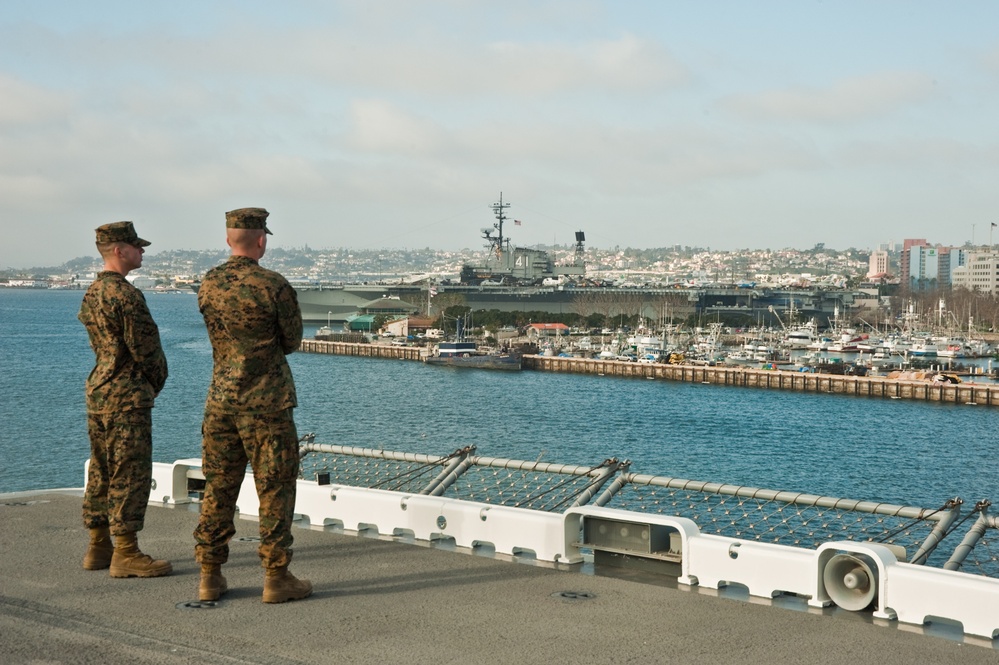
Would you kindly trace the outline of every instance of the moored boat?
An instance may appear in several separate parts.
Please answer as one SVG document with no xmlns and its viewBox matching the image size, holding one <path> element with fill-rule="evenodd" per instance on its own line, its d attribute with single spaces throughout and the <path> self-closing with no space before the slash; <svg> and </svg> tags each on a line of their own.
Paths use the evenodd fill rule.
<svg viewBox="0 0 999 665">
<path fill-rule="evenodd" d="M 816 341 L 814 325 L 808 325 L 795 327 L 787 330 L 784 337 L 783 347 L 794 350 L 810 348 L 808 347 Z"/>
<path fill-rule="evenodd" d="M 468 341 L 458 341 L 454 342 L 441 342 L 438 347 L 436 355 L 424 356 L 424 362 L 429 364 L 463 368 L 492 369 L 514 371 L 521 371 L 522 363 L 521 355 L 509 352 L 485 352 L 477 348 L 476 342 Z"/>
</svg>

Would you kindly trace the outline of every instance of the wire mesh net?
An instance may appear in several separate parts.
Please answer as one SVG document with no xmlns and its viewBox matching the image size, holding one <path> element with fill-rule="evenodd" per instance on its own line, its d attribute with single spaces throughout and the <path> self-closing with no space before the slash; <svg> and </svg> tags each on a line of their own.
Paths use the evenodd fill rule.
<svg viewBox="0 0 999 665">
<path fill-rule="evenodd" d="M 304 445 L 299 477 L 312 481 L 417 494 L 437 494 L 456 499 L 550 512 L 563 512 L 574 505 L 595 504 L 637 512 L 691 518 L 702 533 L 812 549 L 831 541 L 874 542 L 903 548 L 908 561 L 929 541 L 934 542 L 933 534 L 948 506 L 931 510 L 705 483 L 626 473 L 628 463 L 610 459 L 590 467 L 476 457 L 471 447 L 443 456 L 433 456 L 313 444 Z M 993 522 L 961 562 L 961 571 L 999 578 L 999 536 Z M 929 553 L 923 564 L 942 568 L 962 537 L 957 533 Z"/>
<path fill-rule="evenodd" d="M 884 543 L 904 547 L 909 555 L 915 552 L 932 531 L 936 522 L 810 505 L 802 505 L 771 499 L 726 495 L 702 491 L 627 483 L 608 503 L 607 507 L 684 517 L 694 520 L 701 532 L 754 541 L 808 548 L 815 548 L 823 543 L 837 540 Z"/>
<path fill-rule="evenodd" d="M 969 573 L 999 578 L 999 530 L 991 527 L 972 549 L 962 563 L 961 571 Z"/>
<path fill-rule="evenodd" d="M 448 489 L 447 495 L 458 499 L 551 512 L 560 512 L 570 507 L 582 491 L 589 487 L 593 479 L 589 475 L 561 474 L 544 471 L 473 465 Z"/>
<path fill-rule="evenodd" d="M 446 457 L 436 458 L 436 462 L 429 459 L 393 459 L 352 454 L 335 454 L 327 452 L 315 451 L 303 455 L 300 464 L 300 478 L 315 481 L 327 473 L 325 480 L 329 483 L 411 493 L 420 493 L 443 467 Z"/>
</svg>

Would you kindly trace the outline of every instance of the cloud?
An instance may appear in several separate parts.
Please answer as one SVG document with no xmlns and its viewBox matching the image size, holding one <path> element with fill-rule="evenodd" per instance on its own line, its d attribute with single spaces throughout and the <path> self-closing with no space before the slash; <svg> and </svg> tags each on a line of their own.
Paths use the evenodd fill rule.
<svg viewBox="0 0 999 665">
<path fill-rule="evenodd" d="M 72 96 L 64 92 L 56 92 L 39 85 L 30 83 L 0 71 L 0 97 L 3 101 L 0 105 L 0 129 L 7 131 L 18 126 L 31 125 L 48 122 L 63 115 L 71 102 Z"/>
<path fill-rule="evenodd" d="M 993 75 L 999 75 L 999 46 L 995 46 L 981 56 L 981 61 L 986 71 Z"/>
<path fill-rule="evenodd" d="M 988 113 L 995 86 L 982 85 L 982 60 L 999 69 L 994 37 L 954 27 L 942 36 L 968 45 L 956 55 L 978 54 L 977 67 L 968 67 L 937 41 L 919 42 L 893 18 L 857 33 L 846 53 L 838 23 L 811 37 L 791 23 L 775 24 L 757 11 L 727 24 L 677 3 L 622 4 L 577 0 L 313 2 L 268 3 L 134 4 L 113 12 L 65 3 L 62 12 L 24 3 L 0 27 L 0 189 L 5 225 L 33 229 L 1 251 L 20 262 L 29 251 L 71 257 L 101 222 L 133 216 L 150 224 L 158 246 L 216 246 L 222 210 L 260 204 L 288 220 L 279 242 L 344 243 L 360 247 L 411 241 L 433 246 L 474 245 L 481 210 L 501 189 L 516 202 L 566 213 L 596 234 L 598 225 L 653 241 L 667 210 L 676 219 L 682 202 L 686 219 L 731 218 L 760 234 L 810 217 L 818 201 L 849 200 L 876 208 L 882 200 L 976 197 L 999 171 L 995 125 Z M 476 220 L 446 233 L 416 233 L 420 219 L 439 219 L 473 206 Z M 904 229 L 913 216 L 883 219 Z M 934 71 L 946 88 L 917 71 Z M 518 234 L 528 236 L 541 226 L 527 224 Z"/>
<path fill-rule="evenodd" d="M 840 81 L 825 89 L 797 87 L 755 94 L 733 95 L 722 100 L 720 106 L 735 114 L 751 120 L 796 121 L 827 123 L 851 122 L 886 116 L 905 106 L 930 99 L 935 93 L 934 81 L 926 75 L 908 72 L 885 72 Z"/>
<path fill-rule="evenodd" d="M 687 79 L 687 72 L 661 45 L 641 40 L 631 34 L 615 40 L 605 40 L 578 44 L 497 42 L 489 45 L 488 50 L 479 54 L 480 64 L 490 85 L 507 92 L 524 95 L 540 93 L 547 94 L 577 90 L 617 92 L 628 91 L 638 92 L 658 90 L 666 86 L 679 85 Z"/>
<path fill-rule="evenodd" d="M 348 139 L 348 144 L 357 150 L 381 153 L 397 153 L 413 155 L 423 155 L 436 152 L 442 140 L 442 133 L 439 127 L 431 121 L 406 112 L 385 100 L 354 100 L 350 105 L 351 130 Z"/>
<path fill-rule="evenodd" d="M 999 166 L 999 147 L 992 145 L 976 145 L 962 142 L 950 137 L 932 137 L 928 138 L 893 138 L 876 141 L 870 140 L 857 140 L 836 151 L 835 160 L 842 165 L 851 168 L 887 167 L 911 169 L 921 164 L 941 168 L 967 170 L 972 167 L 992 170 Z"/>
<path fill-rule="evenodd" d="M 238 25 L 219 33 L 187 34 L 151 29 L 122 34 L 87 31 L 64 35 L 35 27 L 28 36 L 6 33 L 0 36 L 14 41 L 6 48 L 44 50 L 48 57 L 67 63 L 67 71 L 101 71 L 103 81 L 140 81 L 152 73 L 160 80 L 191 83 L 229 79 L 234 86 L 253 80 L 256 85 L 293 87 L 302 83 L 326 86 L 355 86 L 368 91 L 391 90 L 421 96 L 526 96 L 576 91 L 641 92 L 681 85 L 688 79 L 687 69 L 660 44 L 628 33 L 612 38 L 562 41 L 558 39 L 474 40 L 464 35 L 426 27 L 398 37 L 391 31 L 376 32 L 360 40 L 353 27 L 331 22 L 327 24 L 294 26 Z"/>
<path fill-rule="evenodd" d="M 797 170 L 814 171 L 828 167 L 816 149 L 775 133 L 755 132 L 747 134 L 667 122 L 628 126 L 592 118 L 559 121 L 533 118 L 483 118 L 477 123 L 450 128 L 379 99 L 353 102 L 352 127 L 346 144 L 357 165 L 365 163 L 365 172 L 379 180 L 399 179 L 390 188 L 402 187 L 405 180 L 422 182 L 421 187 L 432 187 L 432 183 L 491 179 L 499 186 L 517 178 L 523 187 L 597 190 L 641 196 L 669 187 L 703 184 L 731 179 L 744 179 Z"/>
</svg>

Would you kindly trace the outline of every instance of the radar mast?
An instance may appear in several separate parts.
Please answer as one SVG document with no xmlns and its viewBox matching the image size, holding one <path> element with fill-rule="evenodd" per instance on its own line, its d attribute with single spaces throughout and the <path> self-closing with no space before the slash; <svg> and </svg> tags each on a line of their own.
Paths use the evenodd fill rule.
<svg viewBox="0 0 999 665">
<path fill-rule="evenodd" d="M 503 223 L 507 219 L 504 213 L 505 209 L 509 208 L 511 204 L 503 202 L 503 195 L 501 191 L 498 202 L 492 204 L 492 208 L 497 220 L 492 226 L 497 232 L 497 236 L 493 236 L 491 229 L 483 229 L 483 236 L 489 243 L 488 247 L 490 247 L 498 259 L 502 254 L 504 247 Z"/>
</svg>

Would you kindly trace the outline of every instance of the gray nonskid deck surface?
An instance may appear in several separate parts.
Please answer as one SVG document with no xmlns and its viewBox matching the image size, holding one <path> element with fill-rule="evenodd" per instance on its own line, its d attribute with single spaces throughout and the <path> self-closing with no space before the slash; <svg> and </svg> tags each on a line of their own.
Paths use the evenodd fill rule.
<svg viewBox="0 0 999 665">
<path fill-rule="evenodd" d="M 177 608 L 196 597 L 199 570 L 193 559 L 194 509 L 150 506 L 140 544 L 145 552 L 173 561 L 174 575 L 156 579 L 111 579 L 105 571 L 84 571 L 80 564 L 87 536 L 80 522 L 80 498 L 66 492 L 0 496 L 0 518 L 3 528 L 0 576 L 0 657 L 1 663 L 437 663 L 715 663 L 724 662 L 892 664 L 931 663 L 999 663 L 999 651 L 987 642 L 964 643 L 885 622 L 877 624 L 854 615 L 792 610 L 765 603 L 748 603 L 698 591 L 501 560 L 380 539 L 297 528 L 293 572 L 314 582 L 315 594 L 308 600 L 277 605 L 261 604 L 262 573 L 253 540 L 234 540 L 225 573 L 231 590 L 214 609 Z M 257 522 L 239 519 L 237 537 L 255 537 Z M 559 594 L 569 591 L 591 594 L 588 599 L 568 599 Z"/>
</svg>

